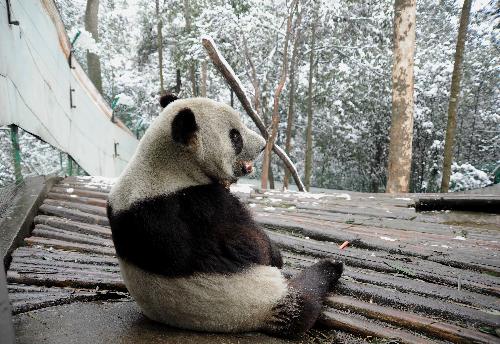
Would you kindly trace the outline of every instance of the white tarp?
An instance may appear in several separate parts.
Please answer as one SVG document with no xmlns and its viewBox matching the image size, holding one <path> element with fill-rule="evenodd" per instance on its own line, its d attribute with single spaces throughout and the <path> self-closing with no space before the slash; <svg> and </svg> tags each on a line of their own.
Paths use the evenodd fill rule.
<svg viewBox="0 0 500 344">
<path fill-rule="evenodd" d="M 111 110 L 75 59 L 72 62 L 74 69 L 70 69 L 68 62 L 70 45 L 62 23 L 52 0 L 11 0 L 11 19 L 19 21 L 19 25 L 8 25 L 6 2 L 0 1 L 0 126 L 14 124 L 67 153 L 90 174 L 109 177 L 117 177 L 133 155 L 138 142 L 131 132 L 121 123 L 111 123 Z M 74 90 L 72 94 L 74 108 L 70 108 L 70 88 Z"/>
</svg>

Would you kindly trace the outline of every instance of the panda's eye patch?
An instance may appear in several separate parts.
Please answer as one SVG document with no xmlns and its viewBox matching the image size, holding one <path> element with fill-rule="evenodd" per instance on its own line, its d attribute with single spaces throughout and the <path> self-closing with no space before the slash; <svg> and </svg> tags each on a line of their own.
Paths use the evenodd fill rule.
<svg viewBox="0 0 500 344">
<path fill-rule="evenodd" d="M 243 146 L 243 141 L 242 137 L 240 133 L 237 129 L 231 129 L 229 133 L 229 136 L 234 148 L 235 152 L 237 155 L 241 153 Z"/>
</svg>

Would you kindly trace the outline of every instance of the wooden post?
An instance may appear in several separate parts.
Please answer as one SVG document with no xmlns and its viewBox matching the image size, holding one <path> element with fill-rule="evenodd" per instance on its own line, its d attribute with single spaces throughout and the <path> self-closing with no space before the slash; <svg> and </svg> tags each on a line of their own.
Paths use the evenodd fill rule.
<svg viewBox="0 0 500 344">
<path fill-rule="evenodd" d="M 21 162 L 20 149 L 18 137 L 18 129 L 17 125 L 9 125 L 12 145 L 13 152 L 12 150 L 14 165 L 14 170 L 15 180 L 17 184 L 22 182 L 23 180 L 22 172 L 21 167 Z"/>
</svg>

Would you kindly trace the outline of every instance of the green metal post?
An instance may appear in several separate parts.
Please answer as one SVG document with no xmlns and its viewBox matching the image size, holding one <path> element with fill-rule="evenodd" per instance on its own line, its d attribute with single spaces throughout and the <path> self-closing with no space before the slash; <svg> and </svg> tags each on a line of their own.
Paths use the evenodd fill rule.
<svg viewBox="0 0 500 344">
<path fill-rule="evenodd" d="M 72 176 L 73 170 L 73 160 L 69 154 L 67 156 L 67 170 L 66 174 L 69 176 Z"/>
<path fill-rule="evenodd" d="M 14 170 L 15 177 L 16 183 L 21 183 L 23 180 L 22 172 L 21 167 L 21 159 L 19 142 L 18 137 L 18 129 L 17 125 L 9 125 L 12 145 L 13 150 Z"/>
</svg>

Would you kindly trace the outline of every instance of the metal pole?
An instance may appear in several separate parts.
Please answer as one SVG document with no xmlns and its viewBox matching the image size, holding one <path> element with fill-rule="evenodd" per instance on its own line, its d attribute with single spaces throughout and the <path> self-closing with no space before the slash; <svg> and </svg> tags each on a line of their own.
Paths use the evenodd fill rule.
<svg viewBox="0 0 500 344">
<path fill-rule="evenodd" d="M 69 154 L 67 156 L 67 170 L 66 174 L 69 176 L 72 176 L 73 170 L 73 160 Z"/>
<path fill-rule="evenodd" d="M 21 159 L 19 142 L 18 137 L 18 129 L 17 125 L 9 125 L 12 145 L 13 150 L 14 170 L 14 172 L 16 183 L 21 183 L 23 180 L 22 172 L 21 167 Z"/>
</svg>

